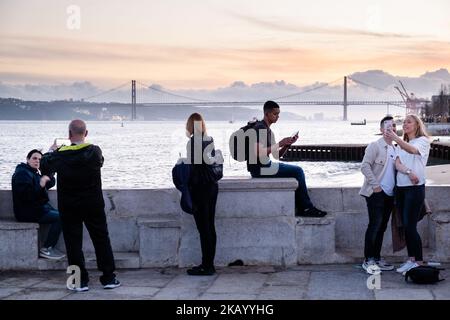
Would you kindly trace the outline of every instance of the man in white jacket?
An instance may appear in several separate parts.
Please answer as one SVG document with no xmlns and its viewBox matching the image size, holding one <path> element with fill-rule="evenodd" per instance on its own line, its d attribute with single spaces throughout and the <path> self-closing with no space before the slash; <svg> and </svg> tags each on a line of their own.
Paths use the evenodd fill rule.
<svg viewBox="0 0 450 320">
<path fill-rule="evenodd" d="M 364 251 L 365 259 L 362 266 L 365 271 L 370 274 L 378 273 L 382 271 L 393 270 L 394 266 L 381 259 L 381 251 L 384 235 L 394 204 L 395 171 L 396 147 L 392 144 L 392 140 L 388 138 L 384 133 L 388 128 L 392 128 L 395 133 L 396 128 L 392 116 L 385 116 L 380 123 L 380 130 L 383 135 L 380 139 L 369 144 L 365 151 L 364 157 L 362 161 L 361 170 L 365 178 L 364 183 L 359 193 L 365 198 L 367 205 L 369 217 L 369 223 L 365 235 L 365 242 Z"/>
</svg>

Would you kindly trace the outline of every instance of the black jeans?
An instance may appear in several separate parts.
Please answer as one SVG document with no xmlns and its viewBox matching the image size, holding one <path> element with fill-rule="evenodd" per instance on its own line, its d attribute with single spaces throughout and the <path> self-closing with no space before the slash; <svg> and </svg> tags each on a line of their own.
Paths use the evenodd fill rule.
<svg viewBox="0 0 450 320">
<path fill-rule="evenodd" d="M 364 254 L 366 260 L 371 259 L 379 260 L 381 257 L 381 252 L 384 234 L 387 227 L 394 204 L 394 197 L 389 196 L 383 191 L 377 193 L 373 193 L 370 197 L 365 197 L 367 205 L 369 217 L 369 223 L 365 235 L 365 243 Z"/>
<path fill-rule="evenodd" d="M 193 213 L 197 228 L 199 232 L 202 252 L 202 265 L 207 268 L 214 266 L 214 261 L 216 249 L 215 213 L 218 191 L 218 186 L 216 182 L 212 184 L 196 185 L 191 185 L 190 189 L 193 205 Z"/>
<path fill-rule="evenodd" d="M 82 250 L 83 230 L 83 222 L 88 231 L 94 247 L 96 256 L 98 269 L 104 273 L 100 278 L 100 283 L 105 284 L 114 279 L 115 264 L 112 249 L 110 242 L 105 213 L 103 208 L 92 209 L 82 209 L 71 211 L 61 211 L 61 219 L 63 232 L 69 265 L 76 265 L 80 267 L 82 284 L 88 283 L 89 279 L 88 273 L 86 269 L 84 255 Z"/>
<path fill-rule="evenodd" d="M 417 224 L 419 220 L 421 210 L 424 203 L 425 195 L 425 185 L 421 185 L 419 186 L 415 186 L 397 187 L 396 192 L 396 203 L 397 209 L 401 216 L 404 229 L 408 255 L 410 257 L 414 257 L 416 261 L 423 261 L 422 250 L 422 243 L 421 238 L 417 230 Z"/>
</svg>

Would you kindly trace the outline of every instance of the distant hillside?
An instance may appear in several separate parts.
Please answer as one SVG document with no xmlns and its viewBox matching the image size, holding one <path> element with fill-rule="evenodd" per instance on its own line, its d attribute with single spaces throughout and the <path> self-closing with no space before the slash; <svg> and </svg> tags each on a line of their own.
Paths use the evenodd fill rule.
<svg viewBox="0 0 450 320">
<path fill-rule="evenodd" d="M 131 112 L 131 105 L 119 103 L 92 103 L 76 101 L 26 101 L 18 99 L 8 98 L 0 98 L 0 120 L 67 120 L 78 118 L 89 120 L 129 120 Z M 204 116 L 206 120 L 215 121 L 246 121 L 255 117 L 262 118 L 262 110 L 240 107 L 210 107 L 166 106 L 144 107 L 138 104 L 137 109 L 138 120 L 153 121 L 171 120 L 176 121 L 185 121 L 190 114 L 196 112 L 200 113 Z M 298 115 L 284 111 L 283 116 L 288 119 L 293 120 L 301 120 L 305 118 Z"/>
</svg>

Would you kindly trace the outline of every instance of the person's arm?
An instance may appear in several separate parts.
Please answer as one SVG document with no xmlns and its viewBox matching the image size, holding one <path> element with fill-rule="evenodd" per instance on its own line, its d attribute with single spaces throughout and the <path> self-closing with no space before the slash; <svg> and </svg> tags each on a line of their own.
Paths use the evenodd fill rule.
<svg viewBox="0 0 450 320">
<path fill-rule="evenodd" d="M 373 172 L 371 167 L 374 163 L 376 158 L 377 152 L 376 148 L 377 148 L 376 144 L 372 143 L 370 144 L 369 144 L 365 151 L 361 166 L 361 171 L 367 180 L 368 183 L 372 188 L 375 192 L 377 192 L 381 191 L 381 187 L 374 173 Z"/>
<path fill-rule="evenodd" d="M 56 152 L 51 151 L 53 152 L 48 152 L 43 155 L 40 162 L 40 170 L 43 176 L 44 175 L 45 175 L 49 177 L 53 177 L 55 172 L 56 172 L 55 160 L 55 156 Z"/>
<path fill-rule="evenodd" d="M 408 175 L 409 178 L 413 184 L 417 184 L 419 182 L 419 178 L 416 176 L 414 172 L 402 163 L 399 157 L 397 157 L 395 163 L 396 169 L 401 173 Z"/>
<path fill-rule="evenodd" d="M 102 154 L 102 151 L 100 147 L 95 145 L 94 148 L 95 148 L 95 152 L 94 163 L 95 167 L 101 168 L 102 167 L 104 162 L 104 158 Z"/>
<path fill-rule="evenodd" d="M 55 186 L 56 182 L 54 175 L 50 176 L 48 176 L 50 180 L 48 181 L 47 182 L 45 186 L 46 189 L 50 189 Z"/>
<path fill-rule="evenodd" d="M 409 143 L 405 141 L 395 133 L 391 130 L 388 130 L 385 134 L 386 136 L 396 142 L 401 148 L 402 149 L 411 154 L 420 154 L 418 148 Z"/>
</svg>

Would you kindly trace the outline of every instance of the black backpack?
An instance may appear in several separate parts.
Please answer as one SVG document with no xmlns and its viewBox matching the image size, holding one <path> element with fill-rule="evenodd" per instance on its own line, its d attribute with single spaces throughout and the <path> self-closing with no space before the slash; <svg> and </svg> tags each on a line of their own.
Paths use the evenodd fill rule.
<svg viewBox="0 0 450 320">
<path fill-rule="evenodd" d="M 408 281 L 409 277 L 414 283 L 421 284 L 433 284 L 446 279 L 439 279 L 439 274 L 441 269 L 431 266 L 419 266 L 414 268 L 413 268 L 406 272 L 405 277 L 405 281 Z"/>
<path fill-rule="evenodd" d="M 239 154 L 238 150 L 238 139 L 242 139 L 244 137 L 244 133 L 250 129 L 254 128 L 258 121 L 259 120 L 255 120 L 253 121 L 249 121 L 246 125 L 242 127 L 238 130 L 234 132 L 233 133 L 230 137 L 229 142 L 230 153 L 234 160 L 241 162 L 246 161 L 248 161 L 249 157 L 249 137 L 245 136 L 245 153 L 243 154 Z"/>
</svg>

